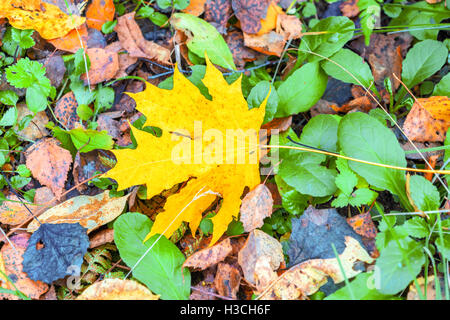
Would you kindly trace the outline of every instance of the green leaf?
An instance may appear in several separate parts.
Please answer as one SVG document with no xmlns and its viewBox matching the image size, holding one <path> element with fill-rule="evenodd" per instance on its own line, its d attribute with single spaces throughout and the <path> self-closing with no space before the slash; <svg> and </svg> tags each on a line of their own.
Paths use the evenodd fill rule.
<svg viewBox="0 0 450 320">
<path fill-rule="evenodd" d="M 109 34 L 113 32 L 115 27 L 116 26 L 118 22 L 117 20 L 112 20 L 114 21 L 107 21 L 103 24 L 101 29 L 104 34 Z"/>
<path fill-rule="evenodd" d="M 205 59 L 205 51 L 211 61 L 211 62 L 218 65 L 231 70 L 236 70 L 236 67 L 234 63 L 232 54 L 225 41 L 216 28 L 202 19 L 189 14 L 181 13 L 176 13 L 172 15 L 171 22 L 172 26 L 177 29 L 192 35 L 187 41 L 187 48 L 200 57 Z"/>
<path fill-rule="evenodd" d="M 26 103 L 28 108 L 35 113 L 37 113 L 45 110 L 46 109 L 48 104 L 47 99 L 48 95 L 45 94 L 40 86 L 36 84 L 37 85 L 33 85 L 27 89 L 26 94 Z"/>
<path fill-rule="evenodd" d="M 16 169 L 20 176 L 23 177 L 30 177 L 31 175 L 31 171 L 27 168 L 25 164 L 20 164 Z"/>
<path fill-rule="evenodd" d="M 356 112 L 348 114 L 342 118 L 339 125 L 338 134 L 339 143 L 343 154 L 353 158 L 394 166 L 406 167 L 406 163 L 404 150 L 400 146 L 394 133 L 374 118 L 364 113 Z M 406 180 L 404 172 L 397 170 L 350 161 L 349 165 L 351 169 L 361 176 L 366 179 L 369 184 L 382 189 L 386 189 L 399 197 L 402 204 L 408 211 L 413 209 L 407 198 L 405 186 Z"/>
<path fill-rule="evenodd" d="M 279 103 L 276 117 L 283 117 L 307 111 L 321 98 L 326 89 L 328 77 L 320 67 L 318 63 L 307 63 L 307 64 L 298 69 L 290 76 L 278 87 Z"/>
<path fill-rule="evenodd" d="M 376 24 L 376 20 L 380 18 L 381 9 L 379 4 L 377 0 L 358 0 L 357 5 L 360 10 L 359 16 L 362 29 L 365 39 L 365 45 L 369 47 L 370 41 L 370 37 Z"/>
<path fill-rule="evenodd" d="M 430 211 L 439 209 L 440 205 L 440 196 L 438 191 L 436 187 L 429 181 L 422 176 L 415 175 L 410 177 L 409 188 L 410 186 L 410 195 L 413 200 L 415 205 L 422 211 Z"/>
<path fill-rule="evenodd" d="M 91 65 L 90 60 L 88 55 L 84 53 L 84 49 L 80 48 L 74 55 L 74 69 L 73 76 L 77 77 L 81 75 L 82 74 L 86 73 L 86 67 L 89 71 Z"/>
<path fill-rule="evenodd" d="M 69 131 L 70 136 L 75 148 L 81 152 L 88 152 L 97 149 L 109 150 L 112 149 L 114 142 L 105 130 L 100 132 L 92 129 L 87 129 L 77 128 Z"/>
<path fill-rule="evenodd" d="M 435 244 L 439 251 L 445 258 L 445 259 L 450 260 L 450 237 L 447 236 L 449 235 L 444 235 L 443 240 L 443 242 L 441 238 L 436 239 Z"/>
<path fill-rule="evenodd" d="M 418 84 L 440 70 L 447 60 L 448 51 L 445 45 L 441 42 L 433 40 L 425 40 L 414 45 L 408 52 L 402 64 L 402 80 L 409 89 Z"/>
<path fill-rule="evenodd" d="M 273 119 L 277 109 L 279 98 L 276 90 L 269 81 L 262 81 L 255 85 L 251 90 L 248 96 L 247 101 L 250 109 L 255 108 L 259 108 L 262 102 L 266 99 L 270 89 L 270 95 L 267 101 L 264 122 L 262 123 L 267 123 Z"/>
<path fill-rule="evenodd" d="M 157 0 L 156 2 L 161 9 L 166 9 L 173 6 L 174 8 L 178 10 L 182 10 L 186 8 L 189 4 L 190 0 Z"/>
<path fill-rule="evenodd" d="M 427 223 L 425 221 L 422 217 L 414 217 L 412 218 L 407 220 L 403 225 L 404 229 L 405 228 L 409 235 L 418 238 L 423 238 L 429 235 L 429 231 Z"/>
<path fill-rule="evenodd" d="M 433 96 L 449 96 L 450 94 L 450 73 L 448 73 L 439 81 L 441 82 L 437 83 L 435 87 L 434 86 Z"/>
<path fill-rule="evenodd" d="M 85 121 L 89 119 L 93 116 L 94 112 L 92 110 L 88 105 L 84 104 L 81 104 L 77 106 L 76 112 L 78 116 L 81 120 Z"/>
<path fill-rule="evenodd" d="M 99 87 L 97 90 L 96 97 L 94 105 L 94 113 L 97 114 L 105 111 L 110 109 L 112 106 L 114 102 L 115 95 L 114 90 L 110 87 Z"/>
<path fill-rule="evenodd" d="M 301 134 L 300 142 L 307 145 L 333 152 L 337 152 L 337 141 L 338 121 L 331 115 L 324 114 L 320 114 L 312 118 L 308 122 L 304 127 Z"/>
<path fill-rule="evenodd" d="M 23 49 L 27 49 L 32 47 L 36 44 L 32 37 L 34 30 L 21 30 L 14 28 L 12 28 L 12 39 Z"/>
<path fill-rule="evenodd" d="M 296 65 L 296 67 L 300 66 L 302 62 L 308 59 L 309 62 L 316 62 L 322 60 L 323 58 L 303 51 L 301 50 L 311 51 L 325 57 L 329 57 L 341 49 L 353 36 L 355 25 L 349 18 L 341 16 L 340 17 L 332 16 L 321 20 L 310 29 L 309 32 L 325 32 L 322 34 L 312 34 L 303 36 L 299 47 L 298 58 Z"/>
<path fill-rule="evenodd" d="M 348 166 L 348 165 L 347 161 L 341 158 L 336 159 L 336 164 L 339 171 L 339 173 L 335 180 L 336 185 L 345 195 L 350 196 L 353 190 L 357 184 L 358 183 L 358 179 L 356 175 L 353 171 L 352 172 Z"/>
<path fill-rule="evenodd" d="M 143 283 L 153 292 L 160 295 L 161 299 L 186 300 L 189 298 L 191 281 L 190 271 L 186 268 L 182 269 L 185 258 L 178 248 L 164 236 L 160 238 L 158 242 L 154 244 L 159 235 L 154 236 L 144 243 L 143 241 L 152 228 L 152 221 L 144 215 L 139 213 L 127 213 L 120 216 L 114 223 L 114 240 L 119 250 L 120 256 L 129 267 L 134 267 L 133 276 L 138 280 Z M 140 263 L 135 267 L 136 264 L 142 257 Z M 152 250 L 147 250 L 153 245 Z"/>
<path fill-rule="evenodd" d="M 16 107 L 11 107 L 6 111 L 0 120 L 0 126 L 11 126 L 15 125 L 17 119 L 17 115 L 18 116 Z"/>
<path fill-rule="evenodd" d="M 0 91 L 0 102 L 6 105 L 10 106 L 14 106 L 16 105 L 19 98 L 17 94 L 14 91 L 10 90 L 3 90 L 5 91 Z"/>
<path fill-rule="evenodd" d="M 359 55 L 348 49 L 342 49 L 329 58 L 333 61 L 326 60 L 321 63 L 322 67 L 329 76 L 347 83 L 351 83 L 357 85 L 362 85 L 369 89 L 374 80 L 370 67 Z"/>
<path fill-rule="evenodd" d="M 378 271 L 375 275 L 375 283 L 378 287 L 379 292 L 386 294 L 395 294 L 406 288 L 416 277 L 420 272 L 425 261 L 425 255 L 422 249 L 422 245 L 408 237 L 397 241 L 390 241 L 388 245 L 381 251 L 380 256 L 376 261 L 375 267 Z"/>
<path fill-rule="evenodd" d="M 397 297 L 383 294 L 376 290 L 375 285 L 375 277 L 373 272 L 365 272 L 357 275 L 354 280 L 351 281 L 347 287 L 347 285 L 328 296 L 323 300 L 351 300 L 352 298 L 351 292 L 353 293 L 353 297 L 357 300 L 393 300 L 400 299 Z"/>
<path fill-rule="evenodd" d="M 300 193 L 290 186 L 282 179 L 280 175 L 275 175 L 275 181 L 282 199 L 282 204 L 283 208 L 287 211 L 292 214 L 297 215 L 301 214 L 305 210 L 308 205 L 308 200 L 309 196 Z"/>
<path fill-rule="evenodd" d="M 377 193 L 367 188 L 361 188 L 359 189 L 358 189 L 354 192 L 352 194 L 349 198 L 349 203 L 350 205 L 358 207 L 362 205 L 368 205 L 372 203 L 375 199 L 377 197 Z"/>
<path fill-rule="evenodd" d="M 29 183 L 30 183 L 31 179 L 31 177 L 25 177 L 17 176 L 18 175 L 11 177 L 10 181 L 13 188 L 16 189 L 20 189 L 22 188 Z"/>
</svg>

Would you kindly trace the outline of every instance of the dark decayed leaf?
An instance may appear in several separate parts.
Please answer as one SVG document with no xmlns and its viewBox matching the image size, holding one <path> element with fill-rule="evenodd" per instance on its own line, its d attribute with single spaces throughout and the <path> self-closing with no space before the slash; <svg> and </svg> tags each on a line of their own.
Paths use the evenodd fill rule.
<svg viewBox="0 0 450 320">
<path fill-rule="evenodd" d="M 336 258 L 331 245 L 333 243 L 340 255 L 346 247 L 345 240 L 345 236 L 349 236 L 355 239 L 364 247 L 361 237 L 354 231 L 343 217 L 339 215 L 335 209 L 316 209 L 310 206 L 299 219 L 292 219 L 292 231 L 289 242 L 289 248 L 288 253 L 290 260 L 289 262 L 290 266 L 295 265 L 307 260 L 314 259 Z"/>
<path fill-rule="evenodd" d="M 87 235 L 87 229 L 82 227 L 79 223 L 72 224 L 68 223 L 54 224 L 48 224 L 44 223 L 34 232 L 29 241 L 28 246 L 23 256 L 23 271 L 27 273 L 30 279 L 37 281 L 38 280 L 49 284 L 56 280 L 72 274 L 74 270 L 79 270 L 83 261 L 83 257 L 89 246 L 89 239 Z"/>
</svg>

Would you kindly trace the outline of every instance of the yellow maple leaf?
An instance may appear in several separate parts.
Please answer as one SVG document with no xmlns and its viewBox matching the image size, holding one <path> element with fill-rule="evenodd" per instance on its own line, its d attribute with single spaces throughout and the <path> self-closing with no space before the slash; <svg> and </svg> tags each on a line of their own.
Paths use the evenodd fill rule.
<svg viewBox="0 0 450 320">
<path fill-rule="evenodd" d="M 238 215 L 243 191 L 246 186 L 252 189 L 260 183 L 259 164 L 260 153 L 258 148 L 259 130 L 264 117 L 267 98 L 260 107 L 249 110 L 241 90 L 241 77 L 229 86 L 218 69 L 207 59 L 206 75 L 202 80 L 213 100 L 206 99 L 196 87 L 175 68 L 173 79 L 174 85 L 173 90 L 164 90 L 147 83 L 144 91 L 134 94 L 128 93 L 136 102 L 138 110 L 148 117 L 144 126 L 154 126 L 162 129 L 162 137 L 156 137 L 149 133 L 131 128 L 138 144 L 135 150 L 125 149 L 113 151 L 117 159 L 117 165 L 105 175 L 116 180 L 120 189 L 140 184 L 147 184 L 147 197 L 150 198 L 179 183 L 189 180 L 184 188 L 178 193 L 168 197 L 163 212 L 159 213 L 147 239 L 156 234 L 172 235 L 184 220 L 188 223 L 194 235 L 204 212 L 219 195 L 223 199 L 220 210 L 212 219 L 214 227 L 213 235 L 210 245 L 214 244 L 226 230 L 232 219 Z"/>
<path fill-rule="evenodd" d="M 28 0 L 24 1 L 14 0 L 0 0 L 0 18 L 6 17 L 11 25 L 18 29 L 31 29 L 35 30 L 45 39 L 53 39 L 61 37 L 65 35 L 75 28 L 84 23 L 85 19 L 86 18 L 74 15 L 68 15 L 62 11 L 55 5 L 43 2 L 41 4 L 40 0 Z"/>
</svg>

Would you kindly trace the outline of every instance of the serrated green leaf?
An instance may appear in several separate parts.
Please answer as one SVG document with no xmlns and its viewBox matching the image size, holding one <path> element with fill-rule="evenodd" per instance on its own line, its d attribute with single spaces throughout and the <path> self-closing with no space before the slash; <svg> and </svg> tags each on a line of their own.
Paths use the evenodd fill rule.
<svg viewBox="0 0 450 320">
<path fill-rule="evenodd" d="M 428 226 L 424 219 L 421 217 L 414 217 L 412 218 L 407 220 L 403 225 L 404 227 L 407 231 L 409 235 L 418 238 L 423 238 L 427 236 L 428 236 L 429 232 Z"/>
<path fill-rule="evenodd" d="M 368 205 L 372 203 L 375 199 L 377 197 L 377 193 L 367 188 L 362 188 L 358 189 L 354 192 L 352 194 L 349 201 L 350 205 L 358 207 L 362 205 Z"/>
<path fill-rule="evenodd" d="M 112 149 L 114 142 L 105 130 L 100 132 L 92 129 L 88 129 L 76 128 L 78 129 L 73 129 L 68 132 L 75 147 L 75 148 L 81 152 L 88 152 L 97 149 L 109 150 Z"/>
<path fill-rule="evenodd" d="M 415 205 L 422 211 L 430 211 L 439 209 L 440 205 L 440 196 L 438 191 L 436 187 L 429 181 L 422 176 L 415 175 L 410 177 L 409 188 L 410 186 L 410 195 L 413 200 Z"/>
</svg>

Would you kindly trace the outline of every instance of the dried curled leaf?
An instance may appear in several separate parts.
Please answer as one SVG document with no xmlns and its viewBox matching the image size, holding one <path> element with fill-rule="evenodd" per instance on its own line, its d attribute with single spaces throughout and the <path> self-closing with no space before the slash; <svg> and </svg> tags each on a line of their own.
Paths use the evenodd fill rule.
<svg viewBox="0 0 450 320">
<path fill-rule="evenodd" d="M 110 279 L 106 279 L 95 283 L 87 288 L 76 300 L 158 300 L 160 295 L 155 295 L 144 286 L 132 280 Z"/>
<path fill-rule="evenodd" d="M 240 220 L 243 224 L 244 230 L 248 232 L 260 227 L 264 224 L 264 219 L 272 215 L 273 200 L 272 195 L 268 188 L 264 184 L 260 184 L 253 190 L 248 193 L 243 199 L 240 211 Z"/>
<path fill-rule="evenodd" d="M 63 223 L 79 223 L 84 227 L 88 229 L 88 233 L 113 220 L 122 213 L 129 195 L 117 198 L 110 197 L 108 190 L 102 193 L 95 196 L 86 196 L 84 195 L 72 198 L 48 210 L 43 214 L 39 216 L 39 221 L 42 223 L 58 224 Z M 34 232 L 39 226 L 38 221 L 32 221 L 29 225 L 27 231 L 30 232 Z"/>
<path fill-rule="evenodd" d="M 0 3 L 0 18 L 6 17 L 11 25 L 18 29 L 31 29 L 35 30 L 45 39 L 54 39 L 64 36 L 75 28 L 83 24 L 86 18 L 73 15 L 68 15 L 62 11 L 55 5 L 43 2 L 41 4 L 39 0 L 32 1 L 2 0 Z"/>
<path fill-rule="evenodd" d="M 257 145 L 259 138 L 259 129 L 263 120 L 265 111 L 265 102 L 258 108 L 248 109 L 247 103 L 242 95 L 240 78 L 229 86 L 218 69 L 207 59 L 206 73 L 203 82 L 208 89 L 213 100 L 206 99 L 194 85 L 175 68 L 173 90 L 160 89 L 147 82 L 145 91 L 129 95 L 136 101 L 137 109 L 147 117 L 146 126 L 156 126 L 164 130 L 160 138 L 156 137 L 149 133 L 131 128 L 138 144 L 136 150 L 126 149 L 113 151 L 117 159 L 117 165 L 105 175 L 118 181 L 119 190 L 138 184 L 147 184 L 147 199 L 177 184 L 192 178 L 179 193 L 169 196 L 164 208 L 165 212 L 159 213 L 147 239 L 158 232 L 170 237 L 183 221 L 188 221 L 193 235 L 202 219 L 202 214 L 216 198 L 218 193 L 223 199 L 220 210 L 212 219 L 214 230 L 211 244 L 215 243 L 226 230 L 233 217 L 237 218 L 241 202 L 240 198 L 246 185 L 251 189 L 260 183 L 259 166 L 259 151 Z M 233 149 L 223 141 L 227 136 L 233 138 Z M 238 149 L 234 147 L 237 136 L 243 138 L 238 140 L 241 144 Z M 201 142 L 202 135 L 206 143 Z"/>
</svg>

